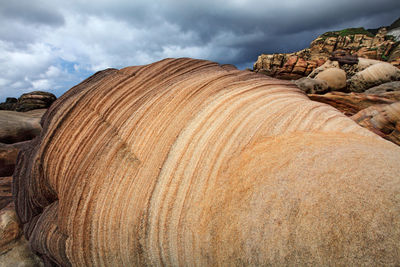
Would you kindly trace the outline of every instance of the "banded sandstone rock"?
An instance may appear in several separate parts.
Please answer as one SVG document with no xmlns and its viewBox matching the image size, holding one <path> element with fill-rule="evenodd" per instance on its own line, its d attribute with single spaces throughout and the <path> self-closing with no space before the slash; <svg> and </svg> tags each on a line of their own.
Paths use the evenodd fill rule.
<svg viewBox="0 0 400 267">
<path fill-rule="evenodd" d="M 0 110 L 8 110 L 24 112 L 37 109 L 47 109 L 56 99 L 55 95 L 51 93 L 47 92 L 39 91 L 33 91 L 33 92 L 22 94 L 18 99 L 14 98 L 7 98 L 5 103 L 0 103 Z"/>
<path fill-rule="evenodd" d="M 363 110 L 352 116 L 352 119 L 356 121 L 360 125 L 372 131 L 386 139 L 387 139 L 400 146 L 400 102 L 395 102 L 395 103 L 383 105 L 377 105 L 369 107 Z"/>
<path fill-rule="evenodd" d="M 330 106 L 312 101 L 291 83 L 205 61 L 188 59 L 167 59 L 150 65 L 100 72 L 72 89 L 54 103 L 43 119 L 43 133 L 20 155 L 13 190 L 16 201 L 16 209 L 32 248 L 48 262 L 55 262 L 63 266 L 196 265 L 329 265 L 357 265 L 400 264 L 400 201 L 398 194 L 400 187 L 399 170 L 400 148 L 363 128 Z"/>
<path fill-rule="evenodd" d="M 387 104 L 391 104 L 400 101 L 400 92 L 390 92 L 378 94 L 351 93 L 335 92 L 330 92 L 322 95 L 318 94 L 308 94 L 308 96 L 311 100 L 320 102 L 328 104 L 334 107 L 346 115 L 351 116 L 355 114 L 364 109 L 374 105 Z"/>
</svg>

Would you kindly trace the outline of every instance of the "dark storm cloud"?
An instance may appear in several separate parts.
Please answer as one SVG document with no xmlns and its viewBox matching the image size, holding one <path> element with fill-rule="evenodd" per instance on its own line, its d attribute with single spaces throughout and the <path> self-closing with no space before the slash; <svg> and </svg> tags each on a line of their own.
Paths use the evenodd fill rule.
<svg viewBox="0 0 400 267">
<path fill-rule="evenodd" d="M 45 25 L 52 26 L 61 26 L 64 22 L 64 18 L 51 1 L 42 1 L 16 0 L 12 1 L 0 0 L 0 16 L 11 20 L 20 21 L 26 23 Z"/>
<path fill-rule="evenodd" d="M 241 68 L 251 67 L 261 53 L 292 52 L 307 47 L 312 40 L 325 31 L 354 27 L 374 28 L 391 23 L 400 16 L 400 0 L 335 0 L 281 0 L 277 1 L 215 0 L 192 1 L 170 0 L 158 1 L 132 0 L 89 0 L 85 1 L 31 0 L 0 1 L 0 46 L 0 97 L 15 95 L 25 91 L 42 89 L 62 92 L 72 84 L 79 82 L 83 76 L 95 71 L 109 67 L 120 68 L 129 65 L 146 64 L 167 57 L 191 57 L 207 59 L 223 63 L 234 64 Z"/>
</svg>

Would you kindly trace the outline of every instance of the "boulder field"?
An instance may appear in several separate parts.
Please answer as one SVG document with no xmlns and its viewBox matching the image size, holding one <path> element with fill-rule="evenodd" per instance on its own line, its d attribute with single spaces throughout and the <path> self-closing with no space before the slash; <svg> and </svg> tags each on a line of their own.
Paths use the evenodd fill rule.
<svg viewBox="0 0 400 267">
<path fill-rule="evenodd" d="M 359 125 L 331 106 L 311 100 L 291 82 L 273 79 L 267 76 L 208 61 L 188 59 L 167 59 L 149 65 L 102 71 L 69 90 L 52 105 L 42 119 L 42 134 L 22 149 L 14 175 L 13 192 L 18 217 L 30 246 L 48 265 L 75 266 L 136 266 L 282 265 L 400 265 L 400 148 Z M 398 106 L 381 107 L 392 114 Z"/>
</svg>

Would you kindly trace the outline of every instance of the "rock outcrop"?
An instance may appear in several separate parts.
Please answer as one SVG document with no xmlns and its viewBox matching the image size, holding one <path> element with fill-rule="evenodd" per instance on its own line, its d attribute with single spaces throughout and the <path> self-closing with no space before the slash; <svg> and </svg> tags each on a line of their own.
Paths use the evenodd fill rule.
<svg viewBox="0 0 400 267">
<path fill-rule="evenodd" d="M 49 264 L 54 263 L 64 266 L 137 266 L 172 265 L 176 266 L 249 265 L 400 265 L 400 233 L 400 177 L 400 148 L 365 129 L 330 106 L 312 101 L 291 83 L 207 61 L 184 59 L 167 59 L 150 65 L 100 72 L 72 89 L 54 103 L 43 118 L 43 133 L 20 153 L 13 186 L 17 213 L 24 227 L 24 233 L 33 249 Z"/>
<path fill-rule="evenodd" d="M 366 30 L 363 28 L 355 28 L 345 29 L 340 31 L 328 32 L 321 35 L 312 42 L 309 47 L 300 51 L 292 53 L 276 54 L 263 54 L 259 56 L 253 67 L 253 70 L 274 77 L 281 79 L 297 79 L 307 76 L 316 68 L 320 66 L 329 59 L 333 61 L 339 61 L 341 65 L 350 65 L 357 64 L 357 57 L 386 61 L 397 67 L 400 67 L 400 45 L 395 36 L 391 35 L 396 33 L 400 28 L 395 27 L 395 22 L 393 26 L 389 27 L 390 31 L 385 27 L 375 30 Z M 338 59 L 337 54 L 343 54 Z"/>
<path fill-rule="evenodd" d="M 46 109 L 50 107 L 52 103 L 56 100 L 56 97 L 51 93 L 39 91 L 35 91 L 21 95 L 18 99 L 14 98 L 7 98 L 5 103 L 0 103 L 0 110 L 8 110 L 24 112 L 36 109 Z"/>
</svg>

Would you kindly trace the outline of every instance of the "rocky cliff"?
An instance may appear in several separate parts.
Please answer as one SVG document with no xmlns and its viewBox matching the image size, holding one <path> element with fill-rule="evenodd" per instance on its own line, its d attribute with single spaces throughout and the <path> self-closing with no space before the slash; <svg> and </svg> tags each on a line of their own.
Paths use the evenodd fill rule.
<svg viewBox="0 0 400 267">
<path fill-rule="evenodd" d="M 395 66 L 400 67 L 400 43 L 389 33 L 394 33 L 400 29 L 393 26 L 389 32 L 385 27 L 379 29 L 376 33 L 371 33 L 375 31 L 368 31 L 363 28 L 352 28 L 339 31 L 329 32 L 323 34 L 310 43 L 310 47 L 294 53 L 280 54 L 263 54 L 259 56 L 253 67 L 254 71 L 266 74 L 270 76 L 282 79 L 296 79 L 307 76 L 316 68 L 323 64 L 330 58 L 336 54 L 352 55 L 354 57 L 359 57 L 386 61 Z"/>
</svg>

